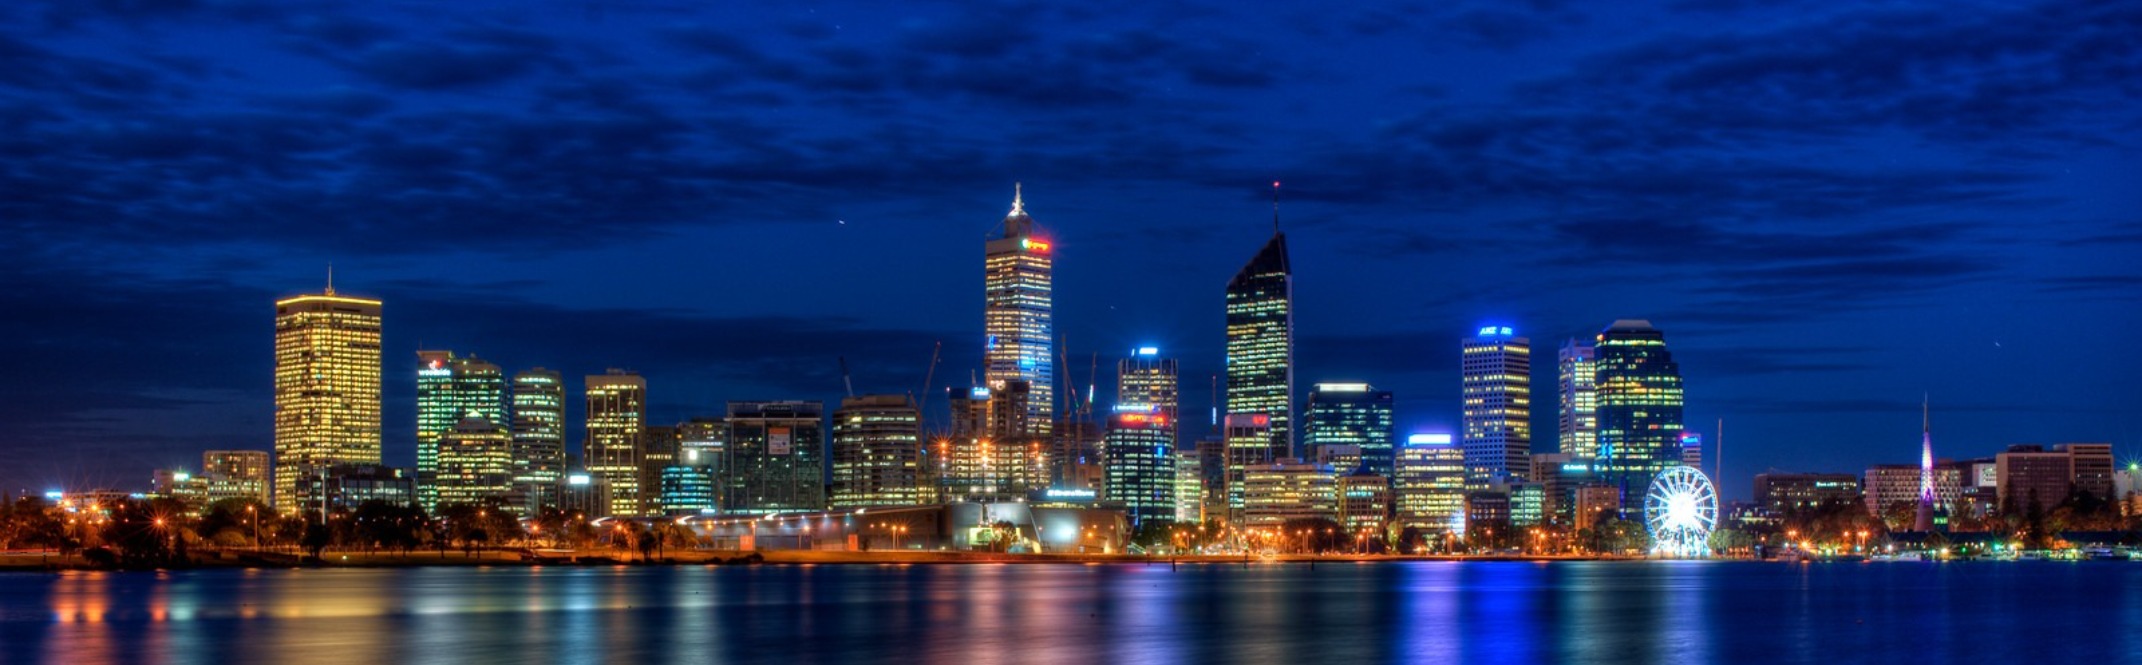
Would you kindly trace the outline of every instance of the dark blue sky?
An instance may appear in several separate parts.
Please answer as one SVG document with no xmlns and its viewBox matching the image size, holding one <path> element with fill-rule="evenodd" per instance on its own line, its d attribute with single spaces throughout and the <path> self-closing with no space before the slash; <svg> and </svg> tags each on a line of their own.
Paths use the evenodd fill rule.
<svg viewBox="0 0 2142 665">
<path fill-rule="evenodd" d="M 2012 442 L 2113 441 L 2125 457 L 2142 441 L 2142 361 L 2134 351 L 2142 311 L 2142 3 L 1900 3 L 1444 3 L 1343 8 L 1235 3 L 1008 4 L 582 2 L 442 3 L 68 1 L 0 5 L 0 345 L 0 484 L 142 486 L 155 466 L 196 464 L 205 447 L 269 448 L 272 299 L 318 288 L 331 261 L 341 290 L 386 300 L 387 459 L 412 462 L 414 350 L 474 351 L 513 370 L 541 364 L 575 376 L 621 365 L 647 374 L 655 421 L 718 413 L 724 399 L 838 398 L 843 355 L 861 391 L 919 391 L 933 342 L 947 345 L 937 386 L 963 380 L 979 361 L 981 245 L 1023 180 L 1029 212 L 1058 240 L 1057 321 L 1079 382 L 1094 351 L 1104 369 L 1132 345 L 1157 344 L 1184 359 L 1186 402 L 1202 408 L 1221 350 L 1221 287 L 1269 234 L 1268 182 L 1281 179 L 1297 280 L 1300 381 L 1365 380 L 1395 391 L 1405 428 L 1451 428 L 1457 417 L 1457 340 L 1482 323 L 1513 324 L 1549 359 L 1554 342 L 1629 316 L 1663 328 L 1687 378 L 1691 424 L 1727 419 L 1727 493 L 1740 497 L 1760 469 L 1843 470 L 1916 458 L 1920 394 L 1933 394 L 1937 455 L 1977 457 Z M 1550 365 L 1540 363 L 1538 440 L 1553 441 Z"/>
</svg>

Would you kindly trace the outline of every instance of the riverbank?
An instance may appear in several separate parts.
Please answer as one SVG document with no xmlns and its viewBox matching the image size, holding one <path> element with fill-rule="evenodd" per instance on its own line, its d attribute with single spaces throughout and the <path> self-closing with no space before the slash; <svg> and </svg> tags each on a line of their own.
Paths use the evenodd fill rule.
<svg viewBox="0 0 2142 665">
<path fill-rule="evenodd" d="M 363 568 L 451 566 L 640 565 L 876 565 L 1133 564 L 1156 565 L 1358 564 L 1401 561 L 1585 561 L 1619 559 L 1599 556 L 1412 556 L 1339 554 L 1221 555 L 1150 556 L 1125 554 L 1070 553 L 1042 554 L 904 550 L 882 551 L 740 550 L 689 550 L 664 552 L 658 557 L 641 558 L 613 550 L 492 550 L 478 551 L 345 552 L 327 551 L 318 562 L 307 561 L 302 554 L 271 550 L 230 550 L 192 553 L 187 563 L 167 568 L 294 568 L 298 567 Z M 0 571 L 105 570 L 76 554 L 0 553 Z"/>
</svg>

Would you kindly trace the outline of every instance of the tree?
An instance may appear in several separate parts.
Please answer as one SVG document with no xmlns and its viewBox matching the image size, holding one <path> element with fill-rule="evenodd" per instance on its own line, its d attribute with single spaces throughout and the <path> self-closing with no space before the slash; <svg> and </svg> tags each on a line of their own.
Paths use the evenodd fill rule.
<svg viewBox="0 0 2142 665">
<path fill-rule="evenodd" d="M 325 548 L 331 544 L 333 535 L 331 530 L 324 524 L 315 522 L 305 526 L 300 544 L 310 552 L 310 560 L 319 561 Z"/>
<path fill-rule="evenodd" d="M 1282 543 L 1303 552 L 1318 553 L 1340 549 L 1348 544 L 1350 537 L 1336 521 L 1327 518 L 1318 517 L 1314 518 L 1297 518 L 1287 520 L 1281 524 Z"/>
</svg>

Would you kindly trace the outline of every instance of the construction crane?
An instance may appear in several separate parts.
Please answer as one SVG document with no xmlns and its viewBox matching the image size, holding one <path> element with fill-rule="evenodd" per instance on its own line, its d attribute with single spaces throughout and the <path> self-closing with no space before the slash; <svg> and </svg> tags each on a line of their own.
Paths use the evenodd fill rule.
<svg viewBox="0 0 2142 665">
<path fill-rule="evenodd" d="M 942 340 L 936 342 L 932 355 L 927 368 L 925 383 L 923 387 L 920 402 L 917 407 L 918 413 L 926 411 L 926 406 L 934 380 L 934 371 L 941 359 Z"/>
<path fill-rule="evenodd" d="M 844 356 L 840 356 L 838 360 L 846 392 L 846 396 L 851 399 L 855 397 L 852 381 L 849 369 Z"/>
</svg>

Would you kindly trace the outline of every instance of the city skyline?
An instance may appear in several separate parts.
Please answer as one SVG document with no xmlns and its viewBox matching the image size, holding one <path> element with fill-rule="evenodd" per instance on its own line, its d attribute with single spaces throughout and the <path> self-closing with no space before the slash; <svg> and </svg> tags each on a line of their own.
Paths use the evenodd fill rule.
<svg viewBox="0 0 2142 665">
<path fill-rule="evenodd" d="M 11 492 L 63 484 L 142 486 L 150 469 L 189 465 L 203 450 L 272 447 L 263 301 L 315 291 L 323 267 L 340 265 L 344 291 L 384 301 L 381 446 L 389 463 L 409 467 L 417 449 L 410 357 L 424 349 L 474 349 L 509 373 L 541 366 L 573 378 L 627 366 L 649 378 L 647 423 L 719 413 L 737 400 L 838 400 L 837 357 L 848 357 L 861 394 L 921 390 L 932 345 L 945 343 L 934 391 L 981 370 L 973 246 L 1002 209 L 1003 187 L 1022 182 L 1055 235 L 1056 319 L 1067 380 L 1083 378 L 1080 356 L 1157 344 L 1179 359 L 1189 421 L 1210 398 L 1208 377 L 1220 372 L 1219 286 L 1266 235 L 1265 182 L 1287 182 L 1282 203 L 1296 273 L 1296 399 L 1315 381 L 1363 380 L 1394 392 L 1399 433 L 1458 430 L 1457 339 L 1482 325 L 1512 326 L 1540 351 L 1621 318 L 1647 318 L 1667 332 L 1688 383 L 1686 424 L 1707 435 L 1725 418 L 1726 486 L 1735 499 L 1762 469 L 1847 471 L 1916 459 L 1919 432 L 1908 427 L 1929 388 L 1941 432 L 1935 456 L 1980 456 L 2023 442 L 2110 441 L 2125 456 L 2142 426 L 2118 333 L 2135 328 L 2133 151 L 2072 135 L 2122 127 L 2122 101 L 2103 64 L 2079 54 L 2103 33 L 2060 34 L 2032 15 L 2126 26 L 2121 11 L 2054 4 L 1981 17 L 1899 8 L 1820 13 L 1739 33 L 1748 49 L 1677 64 L 1656 31 L 1601 40 L 1632 17 L 1567 22 L 1579 9 L 1394 16 L 1382 22 L 1402 36 L 1450 30 L 1458 39 L 1420 77 L 1374 68 L 1359 82 L 1312 84 L 1346 59 L 1405 49 L 1388 31 L 1348 25 L 1358 44 L 1320 60 L 1306 35 L 1275 43 L 1265 55 L 1240 60 L 1186 46 L 1143 63 L 1157 70 L 1099 90 L 1081 63 L 1103 72 L 1143 72 L 1068 34 L 1149 35 L 1136 25 L 1050 11 L 1050 24 L 989 14 L 932 16 L 870 28 L 866 8 L 832 19 L 762 16 L 804 27 L 779 35 L 609 13 L 585 35 L 543 21 L 501 26 L 479 7 L 432 26 L 392 12 L 222 14 L 215 10 L 133 19 L 162 28 L 138 50 L 103 38 L 131 27 L 103 17 L 36 23 L 8 13 L 5 35 L 49 55 L 37 70 L 55 77 L 0 84 L 80 117 L 28 119 L 28 142 L 71 141 L 104 159 L 79 179 L 84 185 L 137 188 L 164 217 L 117 210 L 119 197 L 42 179 L 57 162 L 34 162 L 7 180 L 19 234 L 3 243 L 22 370 L 6 373 L 7 421 L 17 426 L 0 445 L 19 464 L 0 477 Z M 615 47 L 616 35 L 654 35 L 656 44 L 624 50 L 634 70 L 657 54 L 773 89 L 792 102 L 875 94 L 897 111 L 881 122 L 820 110 L 834 129 L 809 129 L 769 115 L 741 118 L 814 155 L 835 155 L 839 141 L 862 142 L 857 160 L 798 171 L 772 160 L 730 164 L 719 184 L 686 189 L 661 168 L 721 165 L 711 152 L 600 159 L 677 117 L 676 89 L 549 48 L 533 69 L 486 67 L 517 47 L 514 36 Z M 826 76 L 850 71 L 793 41 L 935 58 L 947 49 L 998 49 L 1014 62 L 1057 66 L 1076 85 L 1051 91 L 952 87 L 954 100 L 919 102 L 920 88 L 958 80 L 889 81 L 877 92 L 773 76 L 783 61 Z M 1962 87 L 1903 86 L 1960 106 L 1912 112 L 1879 86 L 1813 87 L 1819 71 L 1885 79 L 1846 58 L 1888 44 L 1972 82 L 2067 70 L 2061 91 L 2095 102 L 2058 108 L 1987 98 Z M 423 121 L 493 119 L 525 133 L 541 104 L 571 105 L 544 166 L 576 159 L 661 186 L 633 194 L 528 180 L 496 159 L 508 134 L 427 131 Z M 309 196 L 332 189 L 302 180 L 251 207 L 190 209 L 182 193 L 205 182 L 135 178 L 192 161 L 277 172 L 315 159 L 346 160 L 363 196 Z M 1152 121 L 1181 142 L 1109 155 L 1031 141 L 986 122 L 1033 114 L 1034 121 L 1074 127 L 1082 110 Z M 100 91 L 52 84 L 67 72 L 124 71 L 228 106 L 175 102 L 168 118 L 93 104 Z M 1168 84 L 1255 104 L 1194 114 L 1246 129 L 1298 126 L 1306 135 L 1197 157 L 1241 134 L 1194 127 L 1148 101 Z M 943 149 L 886 179 L 858 166 L 918 143 L 963 146 L 926 120 L 948 114 L 984 125 L 965 137 L 1014 147 Z M 1815 132 L 1762 110 L 1759 101 L 1805 113 L 1852 100 L 1882 132 Z M 2024 54 L 2019 71 L 1936 47 L 1941 32 L 1991 34 Z M 1767 81 L 1806 96 L 1728 100 L 1675 92 L 1674 80 Z M 1645 95 L 1666 105 L 1659 118 L 1593 113 L 1567 105 L 1573 94 Z M 1732 75 L 1734 65 L 1760 61 L 1783 43 L 1820 34 L 1806 69 Z M 1354 117 L 1302 98 L 1401 100 L 1378 129 L 1334 129 Z M 1656 64 L 1664 71 L 1586 85 L 1579 75 L 1603 63 Z M 1759 10 L 1660 10 L 1669 29 L 1702 31 L 1700 19 Z M 299 52 L 299 75 L 247 66 L 256 51 Z M 1460 78 L 1456 62 L 1507 53 L 1523 64 Z M 327 131 L 365 149 L 353 154 L 270 130 Z M 1554 427 L 1547 403 L 1533 408 L 1533 449 L 1544 450 Z M 391 194 L 459 182 L 428 207 Z M 581 396 L 568 393 L 569 446 L 581 441 Z M 349 39 L 352 61 L 302 53 Z M 190 79 L 159 48 L 209 65 Z M 1931 25 L 1936 36 L 1884 35 L 1892 24 Z M 1463 251 L 1474 244 L 1520 259 L 1513 267 Z M 1064 112 L 1033 111 L 1045 94 L 1071 95 Z M 683 214 L 676 206 L 722 193 L 723 206 Z M 538 214 L 525 200 L 561 196 L 560 214 Z M 1144 135 L 1094 126 L 1094 145 Z M 684 246 L 744 250 L 696 262 Z M 1880 171 L 1853 169 L 1868 153 L 1896 159 Z M 1301 123 L 1273 119 L 1290 104 L 1305 105 Z M 1551 148 L 1542 164 L 1525 164 L 1526 145 Z M 468 179 L 499 178 L 501 190 L 469 189 Z M 1537 361 L 1534 396 L 1554 383 Z M 1589 119 L 1609 136 L 1572 136 Z M 289 28 L 291 43 L 267 40 L 270 26 Z"/>
</svg>

